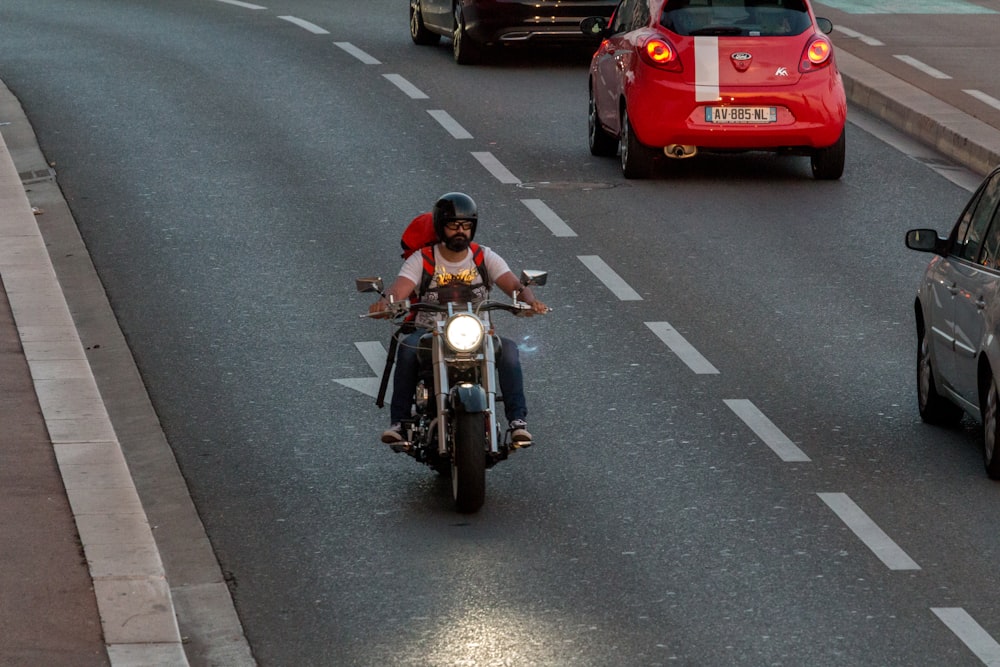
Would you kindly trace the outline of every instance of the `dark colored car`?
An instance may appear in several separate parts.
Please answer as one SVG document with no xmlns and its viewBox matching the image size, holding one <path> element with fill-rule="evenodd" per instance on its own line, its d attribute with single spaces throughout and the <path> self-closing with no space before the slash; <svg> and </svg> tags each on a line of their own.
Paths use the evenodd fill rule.
<svg viewBox="0 0 1000 667">
<path fill-rule="evenodd" d="M 917 387 L 919 412 L 925 422 L 940 424 L 955 424 L 967 413 L 982 422 L 984 440 L 983 457 L 988 476 L 1000 480 L 1000 167 L 987 176 L 970 200 L 947 237 L 940 237 L 934 229 L 911 229 L 906 236 L 906 244 L 910 249 L 934 253 L 921 282 L 914 305 L 917 336 Z"/>
<path fill-rule="evenodd" d="M 422 45 L 436 45 L 442 36 L 451 38 L 455 62 L 462 64 L 472 64 L 480 60 L 485 49 L 497 45 L 538 44 L 597 44 L 597 40 L 582 34 L 579 28 L 581 20 L 592 15 L 610 17 L 618 0 L 537 0 L 533 2 L 522 0 L 410 0 L 409 16 L 411 37 L 414 43 Z"/>
</svg>

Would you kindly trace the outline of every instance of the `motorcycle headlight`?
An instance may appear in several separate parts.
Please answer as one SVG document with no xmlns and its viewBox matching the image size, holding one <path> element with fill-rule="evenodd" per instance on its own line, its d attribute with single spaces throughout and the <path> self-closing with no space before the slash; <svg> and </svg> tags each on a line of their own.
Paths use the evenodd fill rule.
<svg viewBox="0 0 1000 667">
<path fill-rule="evenodd" d="M 449 347 L 456 352 L 463 353 L 473 352 L 479 348 L 485 335 L 485 328 L 479 319 L 471 314 L 461 313 L 451 317 L 445 327 L 445 340 Z"/>
</svg>

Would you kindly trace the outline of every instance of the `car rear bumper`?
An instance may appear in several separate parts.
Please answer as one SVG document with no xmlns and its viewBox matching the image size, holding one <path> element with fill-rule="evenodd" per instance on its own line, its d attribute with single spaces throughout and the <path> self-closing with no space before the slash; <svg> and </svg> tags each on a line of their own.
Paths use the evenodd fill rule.
<svg viewBox="0 0 1000 667">
<path fill-rule="evenodd" d="M 673 144 L 691 145 L 706 149 L 771 150 L 786 148 L 823 148 L 833 145 L 839 138 L 845 125 L 847 110 L 846 97 L 839 74 L 833 71 L 819 76 L 805 75 L 793 86 L 720 91 L 721 99 L 715 102 L 696 102 L 690 85 L 661 79 L 646 85 L 637 85 L 626 91 L 630 122 L 639 141 L 648 146 L 661 147 Z M 776 121 L 764 124 L 727 124 L 711 123 L 706 120 L 706 106 L 737 106 L 776 107 Z M 651 81 L 652 77 L 637 77 L 637 80 Z"/>
<path fill-rule="evenodd" d="M 616 3 L 612 1 L 600 0 L 527 2 L 523 0 L 477 0 L 473 2 L 463 2 L 463 13 L 466 23 L 466 33 L 476 41 L 484 44 L 538 42 L 568 42 L 583 43 L 592 42 L 596 48 L 598 42 L 582 33 L 580 29 L 580 21 L 589 16 L 602 16 L 609 17 Z"/>
</svg>

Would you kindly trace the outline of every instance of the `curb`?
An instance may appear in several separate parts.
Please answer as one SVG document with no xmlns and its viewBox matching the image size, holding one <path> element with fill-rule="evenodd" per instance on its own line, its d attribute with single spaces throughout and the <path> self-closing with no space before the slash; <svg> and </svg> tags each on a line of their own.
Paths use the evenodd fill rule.
<svg viewBox="0 0 1000 667">
<path fill-rule="evenodd" d="M 0 272 L 90 571 L 109 657 L 113 665 L 124 667 L 144 665 L 187 665 L 168 583 L 155 540 L 62 291 L 23 186 L 5 141 L 0 135 Z"/>
<path fill-rule="evenodd" d="M 836 57 L 849 101 L 908 135 L 919 140 L 983 177 L 1000 163 L 1000 130 L 974 118 L 919 89 L 881 70 L 837 46 Z"/>
</svg>

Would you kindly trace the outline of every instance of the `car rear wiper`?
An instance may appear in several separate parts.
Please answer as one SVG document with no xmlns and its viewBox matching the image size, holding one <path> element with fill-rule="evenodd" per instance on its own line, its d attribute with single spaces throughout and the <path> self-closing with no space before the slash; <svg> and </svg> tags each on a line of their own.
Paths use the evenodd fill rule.
<svg viewBox="0 0 1000 667">
<path fill-rule="evenodd" d="M 736 26 L 710 26 L 707 27 L 691 31 L 688 36 L 738 36 L 744 33 L 743 28 Z"/>
</svg>

